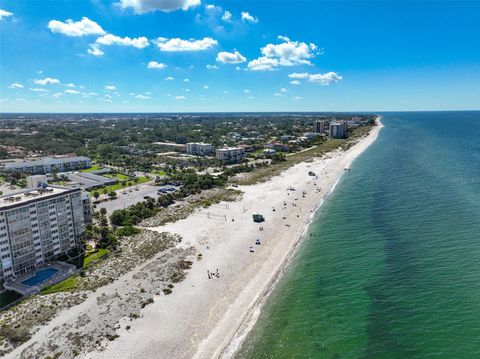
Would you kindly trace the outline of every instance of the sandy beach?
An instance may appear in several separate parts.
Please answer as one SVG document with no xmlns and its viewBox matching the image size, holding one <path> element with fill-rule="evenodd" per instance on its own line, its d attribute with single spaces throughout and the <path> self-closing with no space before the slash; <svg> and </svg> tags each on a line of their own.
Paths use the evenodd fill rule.
<svg viewBox="0 0 480 359">
<path fill-rule="evenodd" d="M 241 201 L 223 202 L 204 209 L 198 210 L 187 218 L 152 230 L 181 235 L 182 241 L 177 249 L 185 252 L 182 258 L 190 259 L 193 264 L 185 279 L 177 284 L 170 295 L 155 295 L 153 303 L 141 309 L 139 317 L 133 320 L 125 313 L 111 318 L 116 335 L 114 339 L 78 356 L 84 358 L 226 358 L 232 357 L 258 316 L 262 303 L 278 279 L 302 238 L 315 211 L 332 191 L 346 169 L 376 138 L 382 126 L 380 122 L 368 135 L 346 151 L 336 151 L 322 158 L 293 166 L 281 174 L 264 183 L 236 188 L 244 192 Z M 66 336 L 69 329 L 66 323 L 74 321 L 84 313 L 97 312 L 99 324 L 104 318 L 98 307 L 105 302 L 98 299 L 105 298 L 109 306 L 122 307 L 117 300 L 128 287 L 138 287 L 139 281 L 151 282 L 152 277 L 137 275 L 142 271 L 146 273 L 157 257 L 99 290 L 82 303 L 71 309 L 61 312 L 47 325 L 41 328 L 30 340 L 7 355 L 12 358 L 27 356 L 24 349 L 37 347 L 58 336 Z M 265 217 L 265 223 L 252 222 L 252 213 L 262 213 Z M 66 358 L 68 342 L 59 340 L 57 352 L 63 352 Z M 318 178 L 307 175 L 312 170 Z M 219 275 L 208 278 L 218 270 Z M 81 325 L 74 330 L 82 332 Z M 259 238 L 261 245 L 254 244 Z M 202 253 L 201 260 L 195 258 Z"/>
</svg>

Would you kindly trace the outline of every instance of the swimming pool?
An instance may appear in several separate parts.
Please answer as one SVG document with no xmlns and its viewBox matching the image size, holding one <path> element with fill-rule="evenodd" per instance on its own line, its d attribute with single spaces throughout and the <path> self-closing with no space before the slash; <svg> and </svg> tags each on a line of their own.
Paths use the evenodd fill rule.
<svg viewBox="0 0 480 359">
<path fill-rule="evenodd" d="M 34 286 L 44 282 L 45 281 L 49 279 L 58 272 L 58 270 L 53 268 L 48 268 L 37 271 L 36 272 L 34 276 L 25 280 L 20 283 L 27 286 Z"/>
</svg>

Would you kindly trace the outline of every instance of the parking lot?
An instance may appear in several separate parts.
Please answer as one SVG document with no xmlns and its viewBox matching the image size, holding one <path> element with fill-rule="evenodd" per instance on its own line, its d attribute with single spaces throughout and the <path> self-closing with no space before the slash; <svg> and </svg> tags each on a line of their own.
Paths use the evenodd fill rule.
<svg viewBox="0 0 480 359">
<path fill-rule="evenodd" d="M 96 205 L 98 210 L 101 208 L 107 208 L 107 214 L 110 215 L 114 210 L 119 209 L 123 209 L 129 206 L 134 204 L 145 200 L 144 197 L 149 196 L 155 199 L 159 198 L 158 197 L 157 192 L 158 186 L 155 186 L 147 184 L 143 184 L 138 186 L 138 190 L 135 189 L 135 186 L 130 187 L 125 189 L 125 195 L 123 189 L 116 191 L 117 195 L 117 199 L 105 201 L 100 203 Z M 99 198 L 102 199 L 103 195 Z M 92 197 L 92 201 L 94 200 Z"/>
</svg>

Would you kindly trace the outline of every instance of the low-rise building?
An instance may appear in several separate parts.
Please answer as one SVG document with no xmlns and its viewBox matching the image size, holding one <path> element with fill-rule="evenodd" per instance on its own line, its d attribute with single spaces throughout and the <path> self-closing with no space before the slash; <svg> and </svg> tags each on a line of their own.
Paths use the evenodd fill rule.
<svg viewBox="0 0 480 359">
<path fill-rule="evenodd" d="M 160 146 L 177 151 L 182 152 L 186 152 L 187 145 L 185 144 L 179 144 L 171 142 L 153 142 L 153 144 Z"/>
<path fill-rule="evenodd" d="M 304 137 L 309 140 L 311 140 L 317 138 L 319 135 L 319 133 L 311 132 L 307 132 L 303 134 L 303 138 Z"/>
<path fill-rule="evenodd" d="M 219 160 L 224 163 L 237 163 L 243 160 L 245 152 L 244 148 L 238 147 L 228 147 L 230 148 L 225 148 L 217 149 L 216 152 L 216 158 Z"/>
<path fill-rule="evenodd" d="M 45 157 L 30 159 L 19 159 L 5 160 L 0 162 L 0 167 L 7 171 L 35 174 L 43 174 L 56 173 L 83 169 L 91 167 L 91 162 L 90 158 L 82 156 L 59 156 L 55 157 Z"/>
<path fill-rule="evenodd" d="M 187 143 L 186 148 L 186 150 L 187 154 L 204 156 L 207 155 L 211 154 L 213 151 L 213 145 L 206 143 Z"/>
<path fill-rule="evenodd" d="M 0 196 L 0 281 L 9 280 L 33 271 L 38 267 L 78 247 L 84 234 L 85 226 L 85 213 L 90 213 L 90 199 L 78 188 L 48 187 L 32 190 L 26 190 L 9 195 Z"/>
</svg>

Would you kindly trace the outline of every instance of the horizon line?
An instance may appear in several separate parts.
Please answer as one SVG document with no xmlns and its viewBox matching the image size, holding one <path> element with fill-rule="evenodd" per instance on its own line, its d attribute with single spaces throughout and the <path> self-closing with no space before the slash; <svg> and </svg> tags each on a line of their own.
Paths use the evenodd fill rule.
<svg viewBox="0 0 480 359">
<path fill-rule="evenodd" d="M 139 115 L 148 114 L 171 115 L 192 114 L 319 114 L 323 113 L 328 114 L 348 114 L 352 113 L 363 114 L 370 114 L 374 115 L 380 113 L 393 113 L 416 112 L 473 112 L 480 111 L 480 109 L 449 109 L 447 110 L 394 110 L 372 111 L 362 111 L 364 110 L 356 111 L 202 111 L 168 112 L 132 112 L 128 111 L 124 112 L 0 112 L 0 117 L 6 115 L 30 115 L 34 114 L 47 115 L 101 115 L 112 114 L 110 115 L 130 114 L 134 115 L 135 114 Z"/>
</svg>

